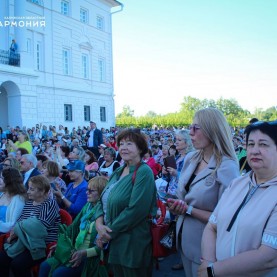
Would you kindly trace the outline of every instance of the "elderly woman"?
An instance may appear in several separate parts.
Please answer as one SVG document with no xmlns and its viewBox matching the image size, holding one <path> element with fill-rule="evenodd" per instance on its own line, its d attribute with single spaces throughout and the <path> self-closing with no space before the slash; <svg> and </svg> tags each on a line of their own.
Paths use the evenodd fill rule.
<svg viewBox="0 0 277 277">
<path fill-rule="evenodd" d="M 20 170 L 20 164 L 18 160 L 15 158 L 10 156 L 6 158 L 5 159 L 2 164 L 3 169 L 8 168 L 14 168 Z"/>
<path fill-rule="evenodd" d="M 188 130 L 181 130 L 176 132 L 176 150 L 177 148 L 179 154 L 175 157 L 177 168 L 163 166 L 163 171 L 162 169 L 163 177 L 163 178 L 167 180 L 168 181 L 168 185 L 166 191 L 167 192 L 172 195 L 175 195 L 178 184 L 178 181 L 180 173 L 183 167 L 184 161 L 185 156 L 194 149 L 192 143 Z"/>
<path fill-rule="evenodd" d="M 277 121 L 272 122 L 256 122 L 246 127 L 247 160 L 252 169 L 252 171 L 239 178 L 235 179 L 224 193 L 216 208 L 212 214 L 204 231 L 202 242 L 202 263 L 199 269 L 199 276 L 277 276 L 277 197 Z"/>
<path fill-rule="evenodd" d="M 18 169 L 6 167 L 2 170 L 2 174 L 0 177 L 0 233 L 8 233 L 14 225 L 21 214 L 22 211 L 25 204 L 26 191 L 23 184 L 23 180 L 21 174 Z"/>
<path fill-rule="evenodd" d="M 96 225 L 99 235 L 98 245 L 109 242 L 109 263 L 113 266 L 114 276 L 131 276 L 136 277 L 152 275 L 152 241 L 150 229 L 151 223 L 148 217 L 156 215 L 156 190 L 153 173 L 149 166 L 142 162 L 142 158 L 148 149 L 147 143 L 144 136 L 139 130 L 133 129 L 127 129 L 120 132 L 117 138 L 117 142 L 119 149 L 119 153 L 124 161 L 124 165 L 116 170 L 111 176 L 98 204 L 98 209 L 96 213 L 97 220 Z"/>
<path fill-rule="evenodd" d="M 201 252 L 201 240 L 203 231 L 211 213 L 214 209 L 224 190 L 229 185 L 230 181 L 239 176 L 239 168 L 232 141 L 231 132 L 227 122 L 223 114 L 219 110 L 212 108 L 208 108 L 197 111 L 194 117 L 193 123 L 190 127 L 190 135 L 193 145 L 196 150 L 187 154 L 184 160 L 184 164 L 180 175 L 176 194 L 180 200 L 169 199 L 168 203 L 170 212 L 179 215 L 177 223 L 177 234 L 181 239 L 179 247 L 181 248 L 181 255 L 186 277 L 197 276 L 197 271 L 200 264 Z"/>
<path fill-rule="evenodd" d="M 84 179 L 85 165 L 82 161 L 78 160 L 73 160 L 67 165 L 68 173 L 69 171 L 69 176 L 72 182 L 68 186 L 64 194 L 60 187 L 56 184 L 56 190 L 53 190 L 54 195 L 56 196 L 60 206 L 65 209 L 70 213 L 73 218 L 78 214 L 86 203 L 87 198 L 86 193 L 87 185 L 87 181 Z"/>
<path fill-rule="evenodd" d="M 99 170 L 102 175 L 105 176 L 109 178 L 114 171 L 120 166 L 119 162 L 115 160 L 116 158 L 116 151 L 113 149 L 115 148 L 109 147 L 111 148 L 106 148 L 104 151 L 104 160 L 102 164 L 100 165 Z"/>
<path fill-rule="evenodd" d="M 30 141 L 29 140 L 28 134 L 22 131 L 21 130 L 18 134 L 17 139 L 18 137 L 18 141 L 15 142 L 15 143 L 11 140 L 9 138 L 8 143 L 12 150 L 11 151 L 11 152 L 15 152 L 18 148 L 25 148 L 28 152 L 30 155 L 32 152 L 32 145 Z"/>
<path fill-rule="evenodd" d="M 71 225 L 67 227 L 67 231 L 77 251 L 73 253 L 70 262 L 71 262 L 70 266 L 62 264 L 53 256 L 41 264 L 39 276 L 42 277 L 47 277 L 51 269 L 52 271 L 52 276 L 80 276 L 91 277 L 98 276 L 97 271 L 99 267 L 101 249 L 95 245 L 95 241 L 97 233 L 95 226 L 95 219 L 94 215 L 95 211 L 95 206 L 104 188 L 107 183 L 107 179 L 101 176 L 90 179 L 87 190 L 87 203 Z"/>
<path fill-rule="evenodd" d="M 6 250 L 0 251 L 0 277 L 8 277 L 10 271 L 12 272 L 14 277 L 31 276 L 31 267 L 40 263 L 46 256 L 46 244 L 57 240 L 58 228 L 60 221 L 59 208 L 56 202 L 48 197 L 48 193 L 50 188 L 50 184 L 47 178 L 41 175 L 39 176 L 35 176 L 30 179 L 29 188 L 27 192 L 29 199 L 24 207 L 21 215 L 10 234 L 4 249 Z"/>
</svg>

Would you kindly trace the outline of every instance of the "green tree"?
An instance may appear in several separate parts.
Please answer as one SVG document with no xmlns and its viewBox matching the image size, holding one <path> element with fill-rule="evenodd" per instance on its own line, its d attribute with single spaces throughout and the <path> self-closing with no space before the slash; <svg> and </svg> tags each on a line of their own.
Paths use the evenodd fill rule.
<svg viewBox="0 0 277 277">
<path fill-rule="evenodd" d="M 117 118 L 128 117 L 133 117 L 134 115 L 134 110 L 131 110 L 130 106 L 126 105 L 124 107 L 123 105 L 123 110 L 121 114 L 120 112 L 117 116 Z"/>
</svg>

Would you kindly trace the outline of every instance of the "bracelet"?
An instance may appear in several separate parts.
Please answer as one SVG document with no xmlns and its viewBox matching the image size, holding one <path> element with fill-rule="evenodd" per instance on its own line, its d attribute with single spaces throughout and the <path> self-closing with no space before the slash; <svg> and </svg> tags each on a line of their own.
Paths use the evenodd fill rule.
<svg viewBox="0 0 277 277">
<path fill-rule="evenodd" d="M 65 195 L 64 194 L 61 198 L 61 200 L 65 199 Z"/>
<path fill-rule="evenodd" d="M 186 214 L 191 215 L 193 208 L 192 204 L 191 206 L 190 204 L 187 209 Z"/>
</svg>

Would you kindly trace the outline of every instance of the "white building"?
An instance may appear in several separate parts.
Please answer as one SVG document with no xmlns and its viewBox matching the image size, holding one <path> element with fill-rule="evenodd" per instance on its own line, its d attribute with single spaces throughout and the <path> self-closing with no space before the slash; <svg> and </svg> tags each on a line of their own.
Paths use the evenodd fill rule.
<svg viewBox="0 0 277 277">
<path fill-rule="evenodd" d="M 33 127 L 37 123 L 56 126 L 62 124 L 70 129 L 75 126 L 88 126 L 90 120 L 96 121 L 98 127 L 108 128 L 115 125 L 112 47 L 112 14 L 122 10 L 123 6 L 120 2 L 113 0 L 1 0 L 0 18 L 0 126 L 5 130 L 7 125 Z M 12 39 L 16 40 L 19 55 L 12 55 L 10 49 Z"/>
</svg>

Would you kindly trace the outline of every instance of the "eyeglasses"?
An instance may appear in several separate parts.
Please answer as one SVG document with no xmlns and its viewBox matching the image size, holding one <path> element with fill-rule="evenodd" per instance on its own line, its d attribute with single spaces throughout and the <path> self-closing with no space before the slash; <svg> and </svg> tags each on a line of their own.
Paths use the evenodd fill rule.
<svg viewBox="0 0 277 277">
<path fill-rule="evenodd" d="M 93 192 L 97 192 L 97 190 L 92 189 L 88 189 L 86 190 L 88 194 L 92 194 Z"/>
<path fill-rule="evenodd" d="M 3 163 L 2 165 L 4 168 L 7 167 L 11 167 L 11 165 Z"/>
<path fill-rule="evenodd" d="M 189 126 L 189 130 L 193 130 L 193 132 L 195 132 L 200 129 L 202 128 L 197 124 L 192 124 Z"/>
</svg>

